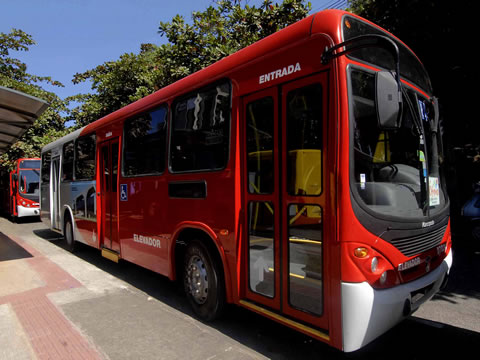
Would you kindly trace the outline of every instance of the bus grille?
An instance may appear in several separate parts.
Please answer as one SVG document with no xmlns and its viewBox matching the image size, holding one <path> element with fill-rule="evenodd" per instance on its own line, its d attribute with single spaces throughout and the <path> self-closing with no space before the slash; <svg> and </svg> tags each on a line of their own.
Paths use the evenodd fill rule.
<svg viewBox="0 0 480 360">
<path fill-rule="evenodd" d="M 393 239 L 389 242 L 394 246 L 406 256 L 410 257 L 417 254 L 430 249 L 441 243 L 447 227 L 447 224 L 431 232 L 406 238 Z"/>
</svg>

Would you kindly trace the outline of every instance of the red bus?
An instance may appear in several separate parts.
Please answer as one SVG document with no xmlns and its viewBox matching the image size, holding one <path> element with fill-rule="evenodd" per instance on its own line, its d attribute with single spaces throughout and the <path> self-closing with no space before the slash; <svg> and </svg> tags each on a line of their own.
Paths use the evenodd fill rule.
<svg viewBox="0 0 480 360">
<path fill-rule="evenodd" d="M 10 215 L 14 219 L 22 217 L 39 216 L 40 212 L 39 195 L 40 191 L 39 186 L 40 166 L 41 158 L 22 158 L 17 160 L 16 168 L 3 177 L 2 186 L 2 203 L 4 211 Z"/>
<path fill-rule="evenodd" d="M 226 302 L 240 305 L 345 351 L 358 350 L 406 317 L 436 293 L 446 281 L 452 260 L 448 199 L 444 181 L 444 166 L 437 99 L 433 96 L 429 78 L 419 59 L 398 39 L 372 23 L 346 12 L 331 9 L 312 15 L 204 69 L 92 123 L 46 146 L 42 151 L 41 190 L 41 220 L 64 235 L 71 251 L 78 241 L 100 249 L 103 255 L 115 261 L 123 259 L 184 283 L 186 295 L 196 315 L 205 320 L 217 318 Z"/>
</svg>

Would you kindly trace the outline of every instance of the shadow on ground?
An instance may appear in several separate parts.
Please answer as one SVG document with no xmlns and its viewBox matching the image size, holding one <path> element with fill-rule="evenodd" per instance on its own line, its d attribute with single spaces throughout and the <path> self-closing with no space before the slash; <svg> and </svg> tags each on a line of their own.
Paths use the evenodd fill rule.
<svg viewBox="0 0 480 360">
<path fill-rule="evenodd" d="M 418 319 L 412 316 L 373 342 L 357 352 L 345 354 L 318 341 L 237 306 L 228 306 L 223 317 L 208 325 L 244 345 L 271 359 L 375 359 L 385 356 L 395 359 L 421 359 L 437 357 L 443 357 L 448 354 L 471 353 L 476 350 L 480 341 L 480 333 L 467 330 L 435 322 Z M 181 286 L 160 275 L 138 266 L 124 261 L 117 264 L 103 258 L 98 250 L 80 244 L 74 255 L 126 282 L 167 305 L 189 316 L 194 316 L 182 291 Z M 47 229 L 33 231 L 38 236 L 64 249 L 65 245 L 58 234 Z M 455 282 L 437 297 L 449 297 L 449 291 L 467 294 L 468 284 L 461 285 Z M 457 280 L 463 278 L 467 272 L 464 267 L 459 265 L 452 269 L 452 277 Z M 461 253 L 458 261 L 462 261 L 462 256 L 471 256 Z"/>
</svg>

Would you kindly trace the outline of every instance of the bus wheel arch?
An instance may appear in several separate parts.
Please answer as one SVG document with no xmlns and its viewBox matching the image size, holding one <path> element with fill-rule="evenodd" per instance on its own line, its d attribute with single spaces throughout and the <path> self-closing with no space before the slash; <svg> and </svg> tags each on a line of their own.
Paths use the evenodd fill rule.
<svg viewBox="0 0 480 360">
<path fill-rule="evenodd" d="M 225 264 L 217 245 L 210 235 L 203 230 L 195 228 L 185 228 L 179 232 L 174 244 L 174 266 L 175 276 L 180 285 L 182 286 L 192 308 L 197 316 L 205 321 L 211 321 L 220 316 L 224 307 L 226 300 L 226 277 L 227 277 Z"/>
</svg>

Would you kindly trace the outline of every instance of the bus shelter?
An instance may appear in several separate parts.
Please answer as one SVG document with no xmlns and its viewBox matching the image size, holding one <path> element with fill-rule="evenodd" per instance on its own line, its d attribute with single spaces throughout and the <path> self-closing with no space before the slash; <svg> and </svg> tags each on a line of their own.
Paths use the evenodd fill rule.
<svg viewBox="0 0 480 360">
<path fill-rule="evenodd" d="M 33 124 L 36 119 L 47 109 L 48 105 L 46 101 L 30 95 L 14 90 L 0 86 L 0 155 L 6 152 L 12 144 L 20 138 Z"/>
</svg>

